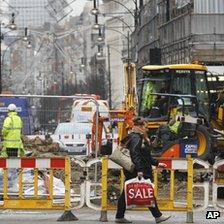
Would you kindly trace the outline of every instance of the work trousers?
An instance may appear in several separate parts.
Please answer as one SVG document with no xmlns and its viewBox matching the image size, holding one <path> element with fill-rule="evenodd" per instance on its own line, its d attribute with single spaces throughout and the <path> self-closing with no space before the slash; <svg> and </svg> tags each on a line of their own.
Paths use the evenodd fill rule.
<svg viewBox="0 0 224 224">
<path fill-rule="evenodd" d="M 6 148 L 6 152 L 9 158 L 10 157 L 18 157 L 18 148 Z"/>
<path fill-rule="evenodd" d="M 117 209 L 116 217 L 117 219 L 124 218 L 125 211 L 126 211 L 125 194 L 124 189 L 118 200 Z M 152 214 L 154 218 L 157 218 L 161 216 L 162 214 L 159 209 L 156 200 L 155 203 L 155 207 L 148 207 L 148 208 Z"/>
</svg>

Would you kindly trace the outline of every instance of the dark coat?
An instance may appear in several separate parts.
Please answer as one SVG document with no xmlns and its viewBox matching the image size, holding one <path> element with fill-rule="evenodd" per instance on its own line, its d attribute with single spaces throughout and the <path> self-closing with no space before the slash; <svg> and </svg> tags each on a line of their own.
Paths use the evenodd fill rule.
<svg viewBox="0 0 224 224">
<path fill-rule="evenodd" d="M 125 146 L 130 150 L 130 154 L 132 161 L 135 165 L 135 168 L 133 173 L 126 171 L 124 173 L 126 177 L 126 179 L 130 179 L 136 177 L 138 172 L 143 172 L 143 175 L 145 179 L 149 178 L 152 180 L 153 177 L 152 172 L 152 165 L 156 166 L 158 165 L 158 161 L 151 156 L 151 150 L 149 145 L 148 142 L 147 142 L 143 140 L 143 136 L 139 133 L 131 132 L 122 142 L 122 143 L 127 145 Z"/>
</svg>

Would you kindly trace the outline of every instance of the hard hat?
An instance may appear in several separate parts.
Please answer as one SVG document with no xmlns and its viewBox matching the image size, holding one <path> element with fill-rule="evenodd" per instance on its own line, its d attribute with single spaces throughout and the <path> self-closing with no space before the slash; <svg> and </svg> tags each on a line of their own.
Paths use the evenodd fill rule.
<svg viewBox="0 0 224 224">
<path fill-rule="evenodd" d="M 9 104 L 7 108 L 9 112 L 10 111 L 16 111 L 17 108 L 15 104 Z"/>
</svg>

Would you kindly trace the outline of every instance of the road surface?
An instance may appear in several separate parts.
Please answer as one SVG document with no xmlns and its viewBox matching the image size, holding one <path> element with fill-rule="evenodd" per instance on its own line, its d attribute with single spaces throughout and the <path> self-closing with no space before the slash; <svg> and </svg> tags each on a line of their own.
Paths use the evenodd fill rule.
<svg viewBox="0 0 224 224">
<path fill-rule="evenodd" d="M 58 224 L 57 220 L 63 212 L 57 211 L 19 211 L 5 210 L 1 211 L 0 220 L 0 224 L 48 224 Z M 68 221 L 64 223 L 68 224 L 72 223 L 89 224 L 97 224 L 102 223 L 98 221 L 100 216 L 100 212 L 92 210 L 88 208 L 84 208 L 82 209 L 73 211 L 73 212 L 79 220 L 77 221 Z M 150 213 L 146 212 L 134 211 L 127 211 L 126 216 L 127 218 L 132 220 L 134 224 L 151 224 L 155 223 Z M 212 223 L 219 224 L 224 224 L 224 210 L 221 211 L 221 217 L 215 220 L 206 220 L 206 211 L 200 212 L 194 212 L 194 224 L 208 224 Z M 186 213 L 180 212 L 164 212 L 164 214 L 170 214 L 173 216 L 167 221 L 163 224 L 181 224 L 186 223 Z M 115 212 L 108 212 L 108 224 L 114 223 L 114 218 Z"/>
</svg>

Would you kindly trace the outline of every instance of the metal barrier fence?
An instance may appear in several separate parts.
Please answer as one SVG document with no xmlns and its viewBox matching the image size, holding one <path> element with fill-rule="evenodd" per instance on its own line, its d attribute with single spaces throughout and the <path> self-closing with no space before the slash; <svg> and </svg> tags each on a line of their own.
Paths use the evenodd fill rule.
<svg viewBox="0 0 224 224">
<path fill-rule="evenodd" d="M 73 188 L 71 181 L 78 172 L 75 169 L 71 174 L 71 162 L 69 157 L 56 157 L 54 158 L 0 158 L 0 174 L 2 182 L 2 202 L 0 199 L 0 209 L 50 209 L 48 210 L 57 209 L 64 210 L 64 214 L 59 219 L 60 221 L 69 220 L 78 220 L 71 212 L 71 209 L 80 209 L 86 205 L 90 208 L 101 212 L 101 221 L 107 221 L 107 211 L 115 209 L 118 196 L 122 189 L 125 177 L 121 168 L 106 157 L 93 159 L 85 161 L 79 158 L 72 158 L 73 165 L 83 174 L 82 180 Z M 220 210 L 224 209 L 223 201 L 219 199 L 217 195 L 220 188 L 224 188 L 224 160 L 220 160 L 212 166 L 205 162 L 198 159 L 186 158 L 188 159 L 164 159 L 160 161 L 167 164 L 167 169 L 164 170 L 166 175 L 158 169 L 154 169 L 154 173 L 155 195 L 160 209 L 166 211 L 182 211 L 187 212 L 187 222 L 193 222 L 193 211 L 205 210 L 210 206 Z M 65 172 L 63 173 L 64 181 L 64 190 L 61 195 L 57 195 L 54 191 L 54 181 L 55 173 L 61 170 Z M 11 193 L 9 174 L 11 170 L 15 170 L 18 176 L 18 188 L 16 192 Z M 115 174 L 114 178 L 119 180 L 118 186 L 119 191 L 116 196 L 111 193 L 110 186 L 115 184 L 111 178 L 113 170 L 120 173 L 119 178 Z M 27 169 L 33 172 L 29 185 L 33 187 L 31 192 L 25 193 L 25 185 L 24 174 Z M 48 191 L 44 193 L 40 193 L 41 187 L 38 180 L 41 173 L 46 174 L 45 181 L 45 187 Z M 214 176 L 202 181 L 196 178 L 209 174 L 212 169 Z M 176 190 L 177 186 L 183 190 L 184 195 L 180 197 Z M 196 188 L 200 188 L 204 191 L 198 195 L 193 193 Z M 178 175 L 184 179 L 177 183 Z M 167 178 L 165 182 L 161 183 L 161 178 Z M 136 208 L 136 210 L 146 210 L 146 208 Z M 212 206 L 209 202 L 211 196 L 212 196 Z M 208 193 L 212 191 L 212 195 Z"/>
<path fill-rule="evenodd" d="M 17 107 L 17 111 L 23 120 L 24 125 L 23 132 L 25 134 L 48 134 L 54 133 L 56 126 L 57 128 L 58 123 L 71 121 L 74 122 L 83 122 L 87 123 L 91 120 L 95 112 L 105 116 L 109 112 L 109 108 L 107 104 L 107 101 L 99 100 L 93 95 L 83 94 L 79 94 L 72 96 L 66 96 L 44 95 L 17 95 L 1 94 L 0 99 L 0 128 L 7 113 L 7 106 L 13 102 Z"/>
<path fill-rule="evenodd" d="M 166 170 L 169 170 L 170 174 L 169 176 L 170 180 L 170 189 L 169 196 L 165 198 L 159 196 L 158 191 L 158 177 L 159 173 L 157 169 L 154 169 L 154 186 L 155 184 L 154 191 L 155 197 L 157 198 L 157 202 L 160 209 L 166 211 L 187 211 L 187 216 L 186 223 L 193 223 L 193 159 L 189 157 L 186 159 L 181 159 L 165 158 L 161 160 L 162 162 L 167 164 Z M 102 159 L 102 189 L 101 212 L 101 216 L 100 221 L 107 221 L 107 211 L 115 209 L 115 207 L 108 205 L 108 169 L 113 168 L 117 168 L 109 162 L 107 156 Z M 174 191 L 175 183 L 175 171 L 183 171 L 187 173 L 187 193 L 185 202 L 179 202 L 175 200 L 175 195 Z M 121 178 L 121 183 L 123 186 L 124 177 L 122 173 Z M 141 208 L 144 210 L 146 208 Z"/>
<path fill-rule="evenodd" d="M 23 134 L 27 135 L 28 134 L 42 134 L 53 133 L 58 123 L 63 122 L 70 120 L 72 105 L 74 100 L 75 99 L 61 96 L 56 97 L 30 96 L 32 95 L 27 96 L 1 95 L 0 98 L 0 125 L 1 127 L 7 112 L 7 107 L 10 103 L 14 103 L 18 108 L 18 112 L 22 119 L 24 124 L 23 130 Z"/>
<path fill-rule="evenodd" d="M 54 142 L 57 142 L 62 150 L 70 152 L 70 154 L 80 155 L 84 156 L 90 154 L 94 150 L 98 151 L 100 144 L 98 139 L 99 123 L 99 113 L 103 106 L 107 109 L 107 103 L 101 100 L 100 102 L 95 96 L 83 94 L 80 95 L 68 96 L 40 95 L 15 95 L 1 94 L 0 99 L 0 130 L 4 121 L 4 120 L 7 115 L 7 108 L 9 104 L 14 103 L 17 107 L 18 115 L 23 119 L 23 128 L 22 133 L 24 136 L 28 136 L 28 140 L 32 138 L 33 139 L 37 136 L 42 139 L 46 136 L 50 135 Z M 94 125 L 96 134 L 93 134 L 93 118 L 95 113 L 97 115 Z M 107 132 L 103 129 L 103 140 L 109 139 Z"/>
<path fill-rule="evenodd" d="M 63 215 L 57 221 L 66 221 L 77 220 L 77 218 L 72 214 L 71 209 L 71 194 L 70 181 L 71 177 L 70 166 L 70 157 L 56 157 L 54 158 L 0 158 L 0 167 L 3 171 L 3 189 L 2 200 L 0 205 L 0 209 L 23 209 L 54 210 L 64 210 Z M 64 194 L 60 195 L 63 197 L 63 202 L 55 203 L 56 195 L 54 195 L 54 173 L 53 175 L 55 169 L 59 169 L 64 171 Z M 24 187 L 23 172 L 27 169 L 32 170 L 33 174 L 33 181 L 29 180 L 29 184 L 33 187 L 32 193 L 24 194 Z M 13 193 L 9 191 L 9 187 L 8 183 L 9 179 L 9 172 L 14 169 L 18 175 L 18 190 Z M 39 194 L 40 190 L 40 186 L 38 181 L 39 177 L 39 172 L 43 172 L 47 173 L 45 180 L 45 186 L 47 190 L 45 194 Z M 12 180 L 15 182 L 15 179 Z"/>
<path fill-rule="evenodd" d="M 201 198 L 194 198 L 194 205 L 195 203 L 194 211 L 202 211 L 206 209 L 209 205 L 209 191 L 210 181 L 207 177 L 207 179 L 203 181 L 200 180 L 203 174 L 204 175 L 205 175 L 209 173 L 209 170 L 210 166 L 208 162 L 203 161 L 199 159 L 194 159 L 193 162 L 194 180 L 195 178 L 193 185 L 193 189 L 202 189 L 204 194 L 203 195 L 203 204 L 202 206 L 200 201 L 200 203 L 197 203 L 197 199 L 201 200 Z M 200 176 L 200 179 L 198 180 L 197 176 Z M 201 197 L 201 196 L 202 195 L 198 196 Z"/>
<path fill-rule="evenodd" d="M 224 160 L 217 162 L 212 166 L 206 162 L 195 158 L 193 159 L 168 159 L 164 161 L 168 167 L 167 171 L 168 175 L 169 184 L 160 182 L 161 178 L 161 172 L 158 170 L 154 170 L 155 176 L 154 182 L 156 187 L 155 190 L 156 195 L 160 209 L 166 211 L 187 211 L 187 222 L 193 222 L 193 212 L 198 211 L 203 211 L 212 206 L 219 209 L 223 209 L 224 207 L 217 198 L 217 192 L 219 188 L 223 186 L 223 179 L 224 172 L 223 168 Z M 75 159 L 78 165 L 79 163 L 83 170 L 86 174 L 85 179 L 81 185 L 82 191 L 83 192 L 80 196 L 80 202 L 82 202 L 79 207 L 80 209 L 85 203 L 88 207 L 97 211 L 101 211 L 101 221 L 107 221 L 107 210 L 114 210 L 117 202 L 118 196 L 122 189 L 125 178 L 121 167 L 111 161 L 106 157 L 102 158 L 92 159 L 86 162 L 76 159 Z M 111 185 L 116 186 L 111 178 L 111 174 L 116 180 L 119 179 L 119 191 L 115 196 L 111 190 Z M 96 164 L 98 168 L 97 172 L 98 172 L 99 179 L 90 178 Z M 166 197 L 160 198 L 161 186 L 164 186 L 167 193 Z M 110 173 L 110 171 L 114 171 L 119 172 L 119 178 Z M 184 195 L 178 195 L 177 187 L 183 190 Z M 178 184 L 177 180 L 181 172 L 182 170 L 181 178 L 182 178 Z M 214 168 L 216 175 L 212 176 L 211 172 Z M 213 195 L 213 202 L 210 201 L 211 196 L 210 191 Z M 144 208 L 136 208 L 136 210 L 147 210 Z M 218 186 L 213 188 L 212 185 Z M 188 165 L 190 169 L 188 170 Z"/>
<path fill-rule="evenodd" d="M 213 183 L 212 188 L 213 186 L 213 193 L 212 197 L 213 201 L 213 206 L 217 209 L 224 209 L 224 204 L 220 204 L 218 201 L 218 196 L 217 198 L 218 193 L 218 189 L 220 188 L 224 189 L 224 160 L 220 160 L 222 161 L 217 161 L 213 166 Z"/>
</svg>

